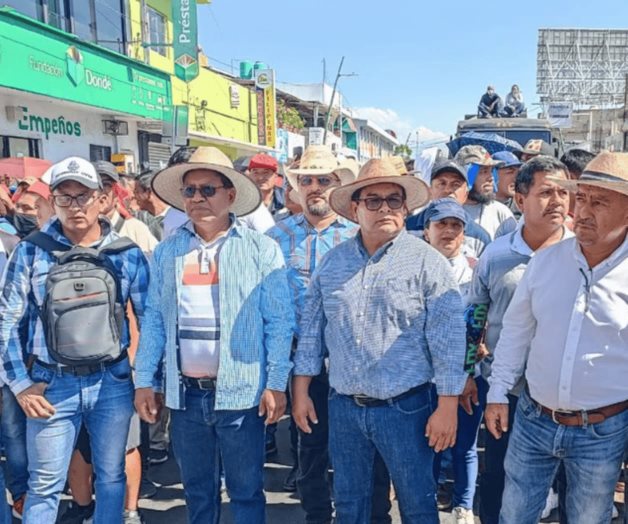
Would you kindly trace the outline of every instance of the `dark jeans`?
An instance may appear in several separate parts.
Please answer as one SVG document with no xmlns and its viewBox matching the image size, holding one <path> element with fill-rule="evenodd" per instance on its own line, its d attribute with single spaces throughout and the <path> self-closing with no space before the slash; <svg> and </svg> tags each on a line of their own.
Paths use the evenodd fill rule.
<svg viewBox="0 0 628 524">
<path fill-rule="evenodd" d="M 8 386 L 3 386 L 2 391 L 2 415 L 1 419 L 2 441 L 5 450 L 7 467 L 7 486 L 14 501 L 26 494 L 28 487 L 28 470 L 26 440 L 26 416 Z"/>
<path fill-rule="evenodd" d="M 313 379 L 309 389 L 309 393 L 315 408 L 318 418 L 318 424 L 312 426 L 312 433 L 306 434 L 299 430 L 298 455 L 299 470 L 297 480 L 297 485 L 301 500 L 301 504 L 306 514 L 306 524 L 319 524 L 331 522 L 332 514 L 331 489 L 328 471 L 329 467 L 329 454 L 328 445 L 329 429 L 328 406 L 329 386 L 327 373 L 323 373 Z M 372 499 L 371 524 L 391 524 L 391 518 L 389 514 L 391 507 L 389 495 L 390 491 L 390 478 L 385 465 L 380 455 L 376 454 L 374 466 L 374 483 Z"/>
<path fill-rule="evenodd" d="M 508 395 L 509 405 L 509 430 L 498 440 L 493 437 L 490 432 L 486 431 L 485 450 L 485 469 L 480 479 L 480 519 L 482 524 L 498 524 L 499 520 L 499 514 L 501 510 L 505 479 L 504 462 L 508 445 L 509 438 L 512 433 L 518 397 L 512 395 Z"/>
</svg>

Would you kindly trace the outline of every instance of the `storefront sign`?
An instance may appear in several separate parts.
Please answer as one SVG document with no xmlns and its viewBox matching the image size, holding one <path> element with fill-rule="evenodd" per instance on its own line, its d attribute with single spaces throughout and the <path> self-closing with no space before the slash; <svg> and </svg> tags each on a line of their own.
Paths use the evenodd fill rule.
<svg viewBox="0 0 628 524">
<path fill-rule="evenodd" d="M 277 132 L 276 119 L 276 96 L 274 71 L 270 69 L 256 71 L 255 80 L 257 98 L 258 126 L 258 144 L 274 148 L 277 141 L 276 136 Z"/>
<path fill-rule="evenodd" d="M 172 0 L 172 14 L 174 33 L 173 43 L 175 67 L 175 76 L 188 83 L 199 75 L 198 52 L 197 29 L 197 11 L 196 0 Z"/>
<path fill-rule="evenodd" d="M 163 116 L 163 106 L 172 104 L 170 78 L 167 74 L 98 46 L 82 42 L 72 36 L 8 10 L 0 9 L 0 70 L 12 73 L 0 75 L 0 86 L 30 92 L 123 113 L 161 120 Z"/>
<path fill-rule="evenodd" d="M 74 122 L 65 118 L 64 116 L 53 118 L 44 117 L 29 113 L 28 107 L 22 107 L 22 117 L 17 123 L 20 130 L 31 132 L 41 133 L 47 141 L 51 135 L 59 135 L 80 137 L 82 133 L 81 124 L 77 121 Z"/>
<path fill-rule="evenodd" d="M 547 111 L 548 119 L 552 127 L 557 128 L 572 128 L 572 122 L 573 104 L 570 102 L 563 102 L 561 103 L 552 103 L 548 104 L 548 109 Z"/>
</svg>

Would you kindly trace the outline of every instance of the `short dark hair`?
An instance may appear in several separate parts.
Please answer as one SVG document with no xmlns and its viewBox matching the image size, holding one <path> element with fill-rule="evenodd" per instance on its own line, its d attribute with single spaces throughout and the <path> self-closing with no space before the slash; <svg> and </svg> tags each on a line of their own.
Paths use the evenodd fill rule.
<svg viewBox="0 0 628 524">
<path fill-rule="evenodd" d="M 595 154 L 585 150 L 577 148 L 573 148 L 564 153 L 560 159 L 563 164 L 565 164 L 569 171 L 579 177 L 583 172 L 587 164 L 596 156 Z"/>
<path fill-rule="evenodd" d="M 365 186 L 365 187 L 360 188 L 353 192 L 351 196 L 351 201 L 359 201 L 361 193 L 361 192 L 369 186 Z M 394 184 L 399 186 L 402 193 L 402 195 L 404 202 L 406 199 L 406 193 L 404 187 L 397 184 Z"/>
<path fill-rule="evenodd" d="M 515 192 L 520 194 L 527 195 L 534 183 L 534 177 L 537 172 L 548 172 L 563 171 L 568 178 L 567 166 L 556 158 L 544 155 L 538 155 L 523 164 L 516 177 L 515 184 Z"/>
<path fill-rule="evenodd" d="M 139 185 L 144 191 L 151 191 L 151 182 L 155 175 L 155 171 L 150 170 L 139 174 L 135 179 L 135 183 Z"/>
</svg>

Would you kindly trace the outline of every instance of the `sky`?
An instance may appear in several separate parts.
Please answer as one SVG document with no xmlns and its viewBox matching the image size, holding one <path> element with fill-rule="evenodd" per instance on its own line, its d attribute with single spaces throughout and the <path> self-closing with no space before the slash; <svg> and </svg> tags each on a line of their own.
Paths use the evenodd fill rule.
<svg viewBox="0 0 628 524">
<path fill-rule="evenodd" d="M 211 5 L 199 7 L 199 42 L 216 67 L 237 73 L 240 60 L 262 61 L 275 69 L 278 82 L 315 83 L 323 81 L 323 58 L 327 67 L 327 83 L 333 84 L 341 57 L 346 56 L 342 73 L 355 73 L 359 76 L 341 78 L 339 84 L 346 105 L 385 128 L 395 130 L 402 143 L 411 133 L 411 145 L 416 142 L 416 130 L 421 143 L 446 137 L 455 132 L 457 122 L 466 114 L 475 112 L 480 97 L 490 83 L 504 99 L 513 83 L 520 85 L 531 115 L 539 111 L 530 105 L 536 103 L 536 48 L 539 28 L 628 28 L 628 0 L 534 0 L 507 2 L 392 0 L 381 2 L 369 0 L 213 0 Z"/>
</svg>

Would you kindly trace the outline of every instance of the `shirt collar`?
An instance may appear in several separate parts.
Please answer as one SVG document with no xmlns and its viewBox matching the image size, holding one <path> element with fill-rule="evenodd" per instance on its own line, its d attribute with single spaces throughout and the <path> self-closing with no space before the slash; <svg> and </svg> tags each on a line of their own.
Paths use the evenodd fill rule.
<svg viewBox="0 0 628 524">
<path fill-rule="evenodd" d="M 322 233 L 332 228 L 336 229 L 339 228 L 346 228 L 354 225 L 350 222 L 342 217 L 337 216 L 335 220 L 324 229 L 320 231 Z M 303 213 L 299 214 L 294 216 L 295 224 L 302 227 L 308 231 L 316 229 L 311 225 Z"/>
<path fill-rule="evenodd" d="M 75 245 L 63 234 L 62 225 L 60 219 L 56 217 L 46 223 L 42 229 L 42 232 L 48 234 L 54 239 L 62 243 L 69 245 Z M 93 245 L 98 245 L 110 235 L 112 234 L 112 229 L 111 222 L 105 217 L 100 216 L 98 220 L 101 228 L 101 238 Z"/>
<path fill-rule="evenodd" d="M 522 233 L 525 224 L 523 220 L 519 220 L 517 227 L 511 234 L 511 247 L 512 251 L 521 255 L 528 256 L 533 256 L 535 252 L 531 249 L 524 239 Z M 561 241 L 568 237 L 568 229 L 563 225 L 562 227 L 563 233 Z"/>
<path fill-rule="evenodd" d="M 371 259 L 376 262 L 385 256 L 390 251 L 392 252 L 398 248 L 402 248 L 407 238 L 411 236 L 404 228 L 400 231 L 398 235 L 388 242 L 383 245 L 371 256 L 363 245 L 361 231 L 353 238 L 355 242 L 358 250 L 363 257 L 367 259 Z"/>
<path fill-rule="evenodd" d="M 230 213 L 229 216 L 230 220 L 230 224 L 228 229 L 225 234 L 221 236 L 212 242 L 208 243 L 197 234 L 194 228 L 194 224 L 191 220 L 187 220 L 183 225 L 183 229 L 187 230 L 199 243 L 201 245 L 207 245 L 212 244 L 218 240 L 225 238 L 231 235 L 235 231 L 238 222 L 236 216 Z"/>
</svg>

